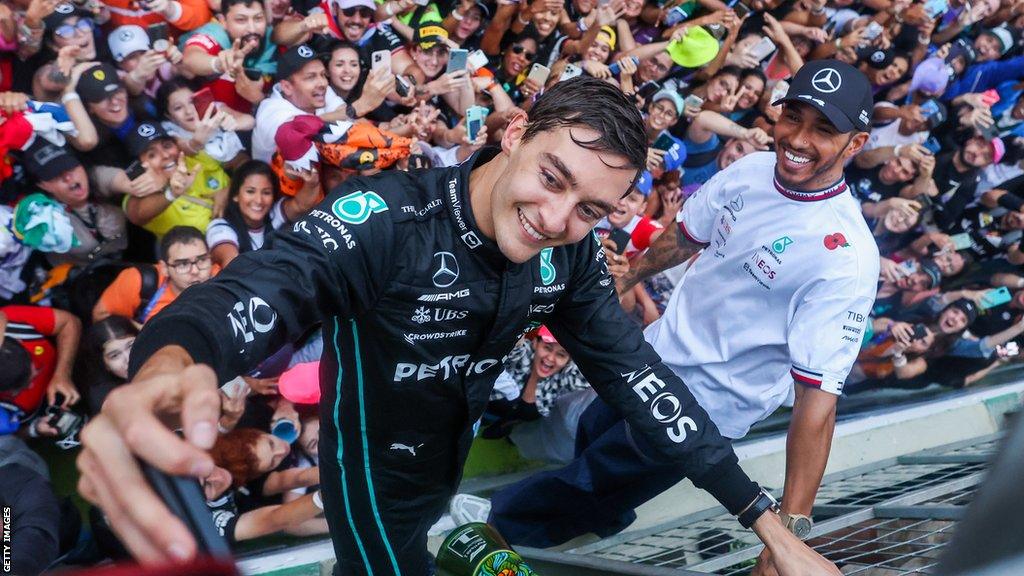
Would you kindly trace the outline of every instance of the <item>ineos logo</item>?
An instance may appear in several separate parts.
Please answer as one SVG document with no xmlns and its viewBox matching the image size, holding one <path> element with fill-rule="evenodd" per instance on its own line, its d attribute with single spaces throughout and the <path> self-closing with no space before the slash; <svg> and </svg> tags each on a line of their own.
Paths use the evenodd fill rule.
<svg viewBox="0 0 1024 576">
<path fill-rule="evenodd" d="M 459 275 L 459 268 L 457 260 L 451 252 L 443 251 L 434 253 L 434 258 L 438 265 L 436 270 L 432 277 L 433 284 L 439 288 L 445 288 L 450 286 L 455 283 Z"/>
<path fill-rule="evenodd" d="M 313 55 L 313 50 L 309 47 L 305 45 L 301 45 L 297 50 L 297 54 L 303 58 L 311 58 Z"/>
<path fill-rule="evenodd" d="M 141 124 L 137 130 L 138 135 L 147 138 L 155 134 L 156 131 L 154 126 L 150 124 Z"/>
<path fill-rule="evenodd" d="M 811 81 L 813 87 L 820 92 L 825 93 L 833 93 L 840 89 L 842 81 L 840 73 L 833 68 L 824 68 L 815 73 Z"/>
</svg>

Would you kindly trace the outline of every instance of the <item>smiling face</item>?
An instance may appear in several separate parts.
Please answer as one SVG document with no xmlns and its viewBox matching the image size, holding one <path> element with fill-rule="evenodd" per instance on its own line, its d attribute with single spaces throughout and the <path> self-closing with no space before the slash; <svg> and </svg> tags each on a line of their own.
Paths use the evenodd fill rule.
<svg viewBox="0 0 1024 576">
<path fill-rule="evenodd" d="M 449 57 L 449 49 L 447 45 L 441 43 L 437 43 L 429 49 L 423 49 L 417 43 L 411 51 L 412 58 L 424 73 L 429 80 L 438 77 L 445 69 L 447 65 Z"/>
<path fill-rule="evenodd" d="M 128 376 L 128 364 L 130 352 L 133 344 L 135 340 L 135 336 L 127 336 L 110 340 L 103 344 L 103 359 L 106 369 L 115 376 L 123 380 L 127 380 Z"/>
<path fill-rule="evenodd" d="M 325 105 L 325 96 L 328 85 L 326 69 L 320 60 L 311 60 L 302 68 L 294 73 L 286 79 L 282 79 L 279 83 L 282 93 L 288 101 L 304 111 L 311 113 Z"/>
<path fill-rule="evenodd" d="M 657 137 L 658 134 L 674 125 L 678 120 L 678 114 L 676 108 L 671 99 L 663 98 L 651 104 L 649 108 L 649 112 L 646 121 L 649 137 Z"/>
<path fill-rule="evenodd" d="M 780 181 L 787 186 L 798 190 L 813 191 L 830 185 L 841 179 L 845 161 L 860 152 L 869 135 L 862 132 L 840 133 L 827 118 L 809 105 L 798 102 L 786 102 L 774 129 L 777 156 L 776 173 Z"/>
<path fill-rule="evenodd" d="M 547 38 L 555 29 L 558 23 L 560 14 L 560 10 L 548 10 L 546 11 L 540 11 L 533 13 L 532 22 L 538 33 L 542 39 Z"/>
<path fill-rule="evenodd" d="M 907 232 L 919 221 L 917 216 L 910 216 L 903 211 L 891 210 L 885 214 L 883 221 L 883 225 L 886 231 L 895 234 L 901 234 Z"/>
<path fill-rule="evenodd" d="M 635 189 L 619 200 L 614 209 L 607 217 L 609 224 L 616 228 L 623 228 L 631 222 L 634 216 L 643 213 L 647 206 L 646 197 L 639 191 Z"/>
<path fill-rule="evenodd" d="M 879 179 L 885 184 L 891 185 L 898 183 L 908 182 L 916 176 L 916 169 L 912 160 L 908 158 L 894 157 L 887 161 L 879 171 Z"/>
<path fill-rule="evenodd" d="M 86 106 L 91 115 L 103 124 L 110 127 L 116 127 L 122 125 L 126 120 L 128 116 L 127 97 L 127 93 L 126 89 L 122 87 L 103 100 L 98 102 L 90 102 Z"/>
<path fill-rule="evenodd" d="M 260 45 L 265 35 L 267 24 L 265 12 L 260 2 L 254 2 L 248 5 L 240 3 L 231 5 L 225 15 L 216 17 L 224 27 L 231 41 L 241 39 L 243 48 L 246 44 Z"/>
<path fill-rule="evenodd" d="M 337 49 L 332 53 L 328 68 L 329 79 L 332 86 L 336 89 L 346 94 L 353 90 L 358 84 L 361 72 L 358 53 L 354 49 L 347 47 Z"/>
<path fill-rule="evenodd" d="M 561 345 L 556 342 L 545 342 L 539 337 L 534 340 L 534 350 L 535 354 L 532 369 L 540 379 L 547 378 L 552 376 L 565 368 L 570 360 L 569 354 Z"/>
<path fill-rule="evenodd" d="M 890 84 L 902 78 L 909 68 L 909 62 L 906 57 L 901 55 L 896 57 L 890 65 L 880 70 L 869 68 L 868 76 L 872 84 L 876 86 L 882 86 Z"/>
<path fill-rule="evenodd" d="M 481 9 L 475 5 L 469 9 L 461 21 L 459 21 L 454 34 L 455 38 L 464 40 L 472 36 L 479 30 L 483 20 L 483 14 Z"/>
<path fill-rule="evenodd" d="M 975 39 L 974 46 L 976 53 L 976 58 L 975 62 L 979 63 L 996 60 L 1001 56 L 1001 51 L 1002 45 L 998 38 L 991 34 L 987 33 L 982 33 Z"/>
<path fill-rule="evenodd" d="M 337 11 L 337 23 L 345 39 L 353 43 L 357 43 L 363 36 L 373 20 L 374 12 L 371 8 L 364 6 L 355 6 L 357 7 L 348 8 Z"/>
<path fill-rule="evenodd" d="M 718 164 L 720 169 L 724 169 L 736 161 L 758 150 L 748 140 L 734 139 L 729 139 L 717 158 Z"/>
<path fill-rule="evenodd" d="M 173 138 L 167 137 L 152 142 L 146 149 L 140 157 L 142 164 L 146 167 L 162 174 L 169 178 L 177 168 L 177 161 L 180 151 L 179 147 Z"/>
<path fill-rule="evenodd" d="M 762 96 L 765 87 L 765 83 L 760 77 L 752 75 L 745 76 L 740 84 L 740 94 L 736 106 L 736 110 L 748 110 L 754 108 L 757 104 Z"/>
<path fill-rule="evenodd" d="M 77 208 L 82 206 L 87 202 L 90 191 L 87 174 L 83 166 L 78 166 L 66 171 L 56 178 L 50 180 L 38 182 L 39 188 L 50 195 L 59 202 L 71 208 Z"/>
<path fill-rule="evenodd" d="M 968 322 L 968 318 L 964 311 L 959 308 L 953 307 L 947 307 L 940 315 L 937 323 L 940 331 L 944 334 L 953 334 L 961 331 L 967 328 Z"/>
<path fill-rule="evenodd" d="M 584 55 L 584 60 L 594 61 L 601 63 L 605 63 L 608 59 L 611 53 L 610 42 L 610 38 L 606 32 L 599 32 L 597 40 L 590 45 Z"/>
<path fill-rule="evenodd" d="M 189 88 L 185 86 L 169 94 L 167 105 L 167 115 L 169 120 L 181 127 L 190 132 L 194 132 L 197 126 L 198 118 L 198 113 L 192 100 L 194 92 Z"/>
<path fill-rule="evenodd" d="M 95 38 L 93 32 L 93 23 L 91 19 L 84 19 L 77 16 L 70 16 L 63 21 L 54 32 L 52 39 L 52 43 L 55 52 L 67 46 L 77 46 L 79 49 L 76 59 L 79 63 L 96 60 Z"/>
<path fill-rule="evenodd" d="M 734 74 L 717 74 L 708 84 L 706 100 L 713 103 L 720 103 L 727 96 L 735 91 L 739 84 L 739 80 Z"/>
<path fill-rule="evenodd" d="M 526 262 L 544 248 L 576 243 L 585 237 L 597 222 L 612 211 L 637 174 L 636 168 L 629 166 L 626 158 L 611 152 L 590 150 L 575 143 L 594 141 L 600 136 L 593 129 L 577 126 L 561 127 L 539 133 L 527 142 L 522 141 L 526 118 L 517 115 L 510 123 L 502 139 L 502 147 L 507 156 L 501 172 L 497 177 L 483 218 L 478 218 L 482 227 L 490 228 L 502 253 L 514 263 Z"/>
<path fill-rule="evenodd" d="M 271 182 L 265 174 L 250 174 L 240 186 L 238 194 L 233 201 L 238 203 L 241 214 L 249 227 L 254 228 L 262 225 L 264 219 L 270 210 L 274 200 L 273 194 L 274 190 Z"/>
</svg>

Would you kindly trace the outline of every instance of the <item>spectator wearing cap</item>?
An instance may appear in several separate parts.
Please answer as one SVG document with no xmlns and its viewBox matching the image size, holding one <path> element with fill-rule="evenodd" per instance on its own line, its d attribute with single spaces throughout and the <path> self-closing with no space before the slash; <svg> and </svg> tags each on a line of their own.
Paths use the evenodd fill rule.
<svg viewBox="0 0 1024 576">
<path fill-rule="evenodd" d="M 459 4 L 444 18 L 442 25 L 449 33 L 449 39 L 461 48 L 472 51 L 479 48 L 484 26 L 491 16 L 491 11 L 487 4 L 478 0 L 460 0 Z"/>
<path fill-rule="evenodd" d="M 910 60 L 906 54 L 899 53 L 894 49 L 882 50 L 873 50 L 860 65 L 861 71 L 865 73 L 876 90 L 890 86 L 900 80 L 908 72 L 910 65 Z"/>
<path fill-rule="evenodd" d="M 1017 176 L 982 194 L 978 205 L 965 209 L 962 217 L 948 230 L 951 234 L 966 233 L 970 236 L 971 244 L 965 250 L 981 262 L 982 273 L 986 276 L 998 272 L 1016 272 L 1018 266 L 1024 264 L 1024 255 L 1020 244 L 1024 230 L 1024 176 Z"/>
<path fill-rule="evenodd" d="M 183 54 L 182 67 L 192 75 L 206 79 L 205 86 L 210 88 L 216 100 L 224 103 L 240 112 L 249 113 L 263 100 L 269 79 L 276 74 L 278 45 L 273 40 L 276 29 L 267 22 L 262 0 L 222 0 L 220 11 L 212 22 L 208 22 L 178 40 Z M 302 26 L 301 20 L 296 24 Z"/>
<path fill-rule="evenodd" d="M 44 44 L 55 55 L 61 48 L 74 46 L 78 48 L 75 58 L 78 62 L 95 61 L 97 55 L 94 32 L 96 25 L 91 13 L 78 9 L 74 3 L 63 2 L 56 5 L 51 13 L 42 20 L 45 26 L 44 39 Z"/>
<path fill-rule="evenodd" d="M 190 226 L 204 233 L 212 217 L 214 205 L 223 206 L 227 199 L 229 178 L 219 163 L 202 150 L 193 155 L 185 155 L 174 138 L 156 122 L 145 122 L 138 125 L 127 137 L 127 144 L 132 157 L 140 161 L 145 169 L 144 173 L 131 181 L 132 193 L 125 196 L 123 206 L 129 220 L 156 235 L 158 239 L 176 226 Z"/>
<path fill-rule="evenodd" d="M 939 98 L 945 91 L 951 79 L 952 67 L 943 59 L 936 57 L 931 57 L 920 63 L 914 70 L 909 88 L 908 100 L 918 102 L 926 99 Z"/>
<path fill-rule="evenodd" d="M 325 66 L 310 46 L 305 43 L 290 48 L 280 56 L 277 69 L 277 82 L 273 88 L 269 97 L 260 104 L 256 114 L 256 125 L 253 132 L 253 158 L 270 163 L 277 146 L 275 140 L 278 128 L 296 116 L 316 114 L 325 111 L 326 95 L 329 85 Z"/>
<path fill-rule="evenodd" d="M 976 62 L 981 63 L 995 61 L 1008 53 L 1015 46 L 1015 41 L 1016 33 L 1007 27 L 1000 26 L 1000 27 L 984 29 L 974 40 L 974 46 L 976 54 Z"/>
<path fill-rule="evenodd" d="M 942 97 L 947 102 L 962 95 L 970 93 L 980 93 L 992 88 L 996 88 L 1001 83 L 1012 80 L 1018 80 L 1024 76 L 1024 56 L 1017 56 L 1012 58 L 981 61 L 980 56 L 976 62 L 967 66 L 957 79 L 951 81 Z M 999 34 L 1000 47 L 1003 39 L 1010 38 L 1011 44 L 1017 33 L 1007 28 L 996 28 Z M 982 35 L 991 38 L 994 34 L 986 34 Z"/>
<path fill-rule="evenodd" d="M 84 265 L 97 258 L 103 257 L 118 259 L 127 246 L 126 227 L 124 213 L 118 207 L 96 200 L 91 194 L 91 184 L 85 169 L 75 155 L 67 149 L 39 140 L 23 154 L 22 163 L 39 188 L 55 200 L 63 205 L 69 217 L 78 244 L 65 253 L 48 252 L 47 257 L 52 266 L 67 262 Z"/>
<path fill-rule="evenodd" d="M 438 106 L 442 100 L 448 108 L 446 116 L 458 118 L 465 109 L 474 104 L 475 97 L 472 83 L 469 78 L 470 70 L 466 68 L 448 73 L 446 69 L 449 57 L 448 33 L 439 20 L 422 19 L 415 31 L 410 54 L 416 65 L 413 75 L 417 83 L 415 94 L 418 100 L 429 100 Z"/>
<path fill-rule="evenodd" d="M 154 98 L 161 83 L 174 77 L 177 72 L 175 65 L 181 62 L 182 56 L 180 51 L 169 43 L 164 51 L 158 51 L 151 49 L 149 37 L 145 29 L 136 25 L 125 25 L 112 30 L 107 39 L 111 54 L 122 75 L 122 79 L 130 95 L 137 96 L 144 93 L 148 98 Z"/>
<path fill-rule="evenodd" d="M 117 69 L 110 64 L 105 63 L 83 70 L 77 84 L 76 92 L 87 110 L 97 133 L 98 145 L 83 156 L 87 165 L 113 166 L 126 167 L 131 158 L 123 144 L 123 140 L 136 125 L 137 111 L 132 110 L 126 89 L 120 80 Z"/>
<path fill-rule="evenodd" d="M 669 130 L 677 123 L 683 112 L 684 104 L 683 98 L 676 91 L 669 89 L 663 89 L 653 96 L 645 117 L 645 128 L 648 141 L 648 156 L 646 168 L 656 179 L 666 172 L 676 171 L 687 157 L 687 150 L 683 141 L 670 134 Z M 659 138 L 663 141 L 658 142 Z"/>
<path fill-rule="evenodd" d="M 981 171 L 994 163 L 998 163 L 1005 153 L 1005 145 L 999 137 L 989 139 L 982 135 L 974 135 L 954 151 L 937 156 L 933 179 L 938 190 L 933 209 L 936 224 L 942 230 L 947 232 L 955 228 L 965 209 L 976 201 L 975 197 Z"/>
<path fill-rule="evenodd" d="M 205 0 L 150 0 L 144 3 L 131 0 L 102 0 L 110 15 L 109 25 L 113 28 L 125 25 L 137 25 L 143 27 L 163 22 L 168 23 L 177 32 L 186 32 L 197 28 L 210 21 L 212 15 L 209 3 Z"/>
</svg>

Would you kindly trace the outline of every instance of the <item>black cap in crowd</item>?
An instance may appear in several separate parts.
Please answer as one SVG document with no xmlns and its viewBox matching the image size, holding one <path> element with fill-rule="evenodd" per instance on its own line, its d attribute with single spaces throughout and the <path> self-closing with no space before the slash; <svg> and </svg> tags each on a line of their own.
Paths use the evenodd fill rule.
<svg viewBox="0 0 1024 576">
<path fill-rule="evenodd" d="M 56 29 L 63 24 L 64 20 L 75 16 L 80 17 L 92 17 L 92 14 L 77 8 L 73 3 L 67 2 L 63 2 L 54 7 L 53 11 L 45 17 L 43 19 L 47 36 L 51 36 Z"/>
<path fill-rule="evenodd" d="M 775 105 L 785 102 L 800 102 L 812 106 L 824 115 L 840 132 L 861 131 L 868 131 L 873 107 L 872 87 L 866 76 L 851 65 L 833 59 L 809 61 L 794 75 L 787 95 L 771 104 Z"/>
<path fill-rule="evenodd" d="M 128 134 L 126 141 L 127 146 L 131 154 L 135 157 L 139 157 L 144 153 L 151 143 L 158 140 L 172 138 L 163 128 L 160 124 L 153 122 L 146 122 L 138 125 L 133 131 Z"/>
<path fill-rule="evenodd" d="M 48 181 L 59 177 L 68 171 L 81 165 L 78 159 L 64 147 L 58 146 L 38 137 L 36 142 L 23 153 L 22 159 L 25 169 L 38 181 Z"/>
<path fill-rule="evenodd" d="M 300 44 L 290 48 L 280 55 L 277 63 L 276 80 L 280 81 L 288 78 L 295 73 L 300 70 L 308 63 L 316 59 L 317 54 L 308 44 Z"/>
<path fill-rule="evenodd" d="M 883 70 L 892 64 L 895 58 L 896 54 L 893 49 L 885 50 L 880 49 L 871 51 L 867 58 L 867 63 L 873 68 L 877 70 Z"/>
<path fill-rule="evenodd" d="M 121 87 L 117 70 L 112 64 L 104 63 L 83 72 L 76 87 L 76 91 L 83 102 L 90 103 L 99 102 L 109 97 Z"/>
<path fill-rule="evenodd" d="M 978 317 L 979 313 L 978 306 L 973 300 L 962 298 L 951 303 L 948 307 L 957 308 L 964 312 L 964 313 L 967 318 L 967 324 L 970 325 Z"/>
</svg>

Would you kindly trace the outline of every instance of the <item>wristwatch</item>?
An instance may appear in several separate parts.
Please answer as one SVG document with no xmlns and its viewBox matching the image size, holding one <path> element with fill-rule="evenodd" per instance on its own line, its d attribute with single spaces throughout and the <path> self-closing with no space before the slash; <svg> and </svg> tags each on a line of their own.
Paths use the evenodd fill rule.
<svg viewBox="0 0 1024 576">
<path fill-rule="evenodd" d="M 808 516 L 800 514 L 789 514 L 781 511 L 780 518 L 787 529 L 800 539 L 803 540 L 807 538 L 813 526 L 813 519 Z"/>
<path fill-rule="evenodd" d="M 763 513 L 770 510 L 774 512 L 778 513 L 779 509 L 779 505 L 776 499 L 767 491 L 762 487 L 758 495 L 737 517 L 738 520 L 743 527 L 749 529 Z"/>
</svg>

